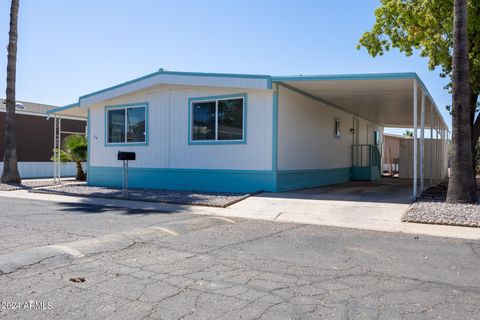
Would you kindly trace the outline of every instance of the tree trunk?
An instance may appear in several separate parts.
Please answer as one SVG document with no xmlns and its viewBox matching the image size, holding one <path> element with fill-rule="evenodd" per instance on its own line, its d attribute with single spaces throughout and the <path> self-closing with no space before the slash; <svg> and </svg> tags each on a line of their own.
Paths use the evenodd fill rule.
<svg viewBox="0 0 480 320">
<path fill-rule="evenodd" d="M 18 13 L 19 5 L 19 0 L 11 0 L 10 24 L 8 50 L 7 75 L 6 98 L 5 136 L 4 165 L 1 180 L 4 183 L 19 183 L 21 182 L 17 164 L 16 146 L 15 127 L 15 115 L 16 101 L 15 92 L 16 72 L 17 50 L 17 39 L 18 35 L 17 30 Z"/>
<path fill-rule="evenodd" d="M 76 161 L 77 174 L 76 175 L 76 180 L 81 181 L 85 181 L 86 179 L 86 177 L 82 167 L 81 161 Z"/>
<path fill-rule="evenodd" d="M 467 0 L 454 0 L 454 36 L 452 69 L 453 83 L 452 120 L 452 143 L 453 159 L 450 178 L 448 187 L 447 202 L 452 203 L 473 203 L 476 199 L 476 193 L 472 168 L 471 127 L 469 69 L 469 63 L 467 33 Z"/>
</svg>

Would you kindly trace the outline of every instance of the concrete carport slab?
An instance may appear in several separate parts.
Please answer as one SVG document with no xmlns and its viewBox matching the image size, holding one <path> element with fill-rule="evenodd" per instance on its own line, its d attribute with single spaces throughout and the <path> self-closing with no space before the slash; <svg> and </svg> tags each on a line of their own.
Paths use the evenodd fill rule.
<svg viewBox="0 0 480 320">
<path fill-rule="evenodd" d="M 296 221 L 315 221 L 319 224 L 357 228 L 364 225 L 367 229 L 379 230 L 392 223 L 401 223 L 401 219 L 407 210 L 411 202 L 411 180 L 392 178 L 383 178 L 378 181 L 350 181 L 345 183 L 323 187 L 276 193 L 262 193 L 231 206 L 231 208 L 238 210 L 262 212 L 275 212 L 276 220 L 283 221 L 287 220 Z"/>
</svg>

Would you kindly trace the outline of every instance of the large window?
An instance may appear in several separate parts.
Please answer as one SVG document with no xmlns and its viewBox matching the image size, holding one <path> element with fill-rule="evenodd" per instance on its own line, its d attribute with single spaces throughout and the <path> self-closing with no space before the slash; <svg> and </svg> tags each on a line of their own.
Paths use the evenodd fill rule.
<svg viewBox="0 0 480 320">
<path fill-rule="evenodd" d="M 220 98 L 213 99 L 203 98 L 203 100 L 197 99 L 191 101 L 190 109 L 191 115 L 191 128 L 190 137 L 192 142 L 241 142 L 245 141 L 244 136 L 245 135 L 244 128 L 245 96 Z"/>
<path fill-rule="evenodd" d="M 107 144 L 115 144 L 120 143 L 124 144 L 133 143 L 146 143 L 147 139 L 147 104 L 138 104 L 140 105 L 117 106 L 107 107 L 106 114 L 107 132 L 107 136 L 106 138 Z"/>
</svg>

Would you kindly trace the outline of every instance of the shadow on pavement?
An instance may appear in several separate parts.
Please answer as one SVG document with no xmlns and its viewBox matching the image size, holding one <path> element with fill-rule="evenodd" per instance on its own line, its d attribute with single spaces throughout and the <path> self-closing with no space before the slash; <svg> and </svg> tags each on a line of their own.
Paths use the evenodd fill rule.
<svg viewBox="0 0 480 320">
<path fill-rule="evenodd" d="M 90 199 L 85 199 L 84 203 L 67 203 L 63 202 L 59 203 L 63 208 L 59 210 L 69 212 L 83 214 L 96 214 L 100 213 L 113 212 L 122 214 L 127 215 L 139 215 L 162 214 L 170 214 L 174 212 L 171 210 L 159 210 L 153 209 L 149 210 L 145 209 L 129 208 L 118 206 L 104 206 L 87 202 Z"/>
</svg>

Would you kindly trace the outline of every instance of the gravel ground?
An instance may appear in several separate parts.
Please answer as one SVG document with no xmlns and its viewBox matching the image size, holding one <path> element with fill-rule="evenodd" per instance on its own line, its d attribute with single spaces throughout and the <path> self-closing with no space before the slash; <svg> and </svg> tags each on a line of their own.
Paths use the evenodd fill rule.
<svg viewBox="0 0 480 320">
<path fill-rule="evenodd" d="M 13 191 L 21 189 L 29 189 L 41 187 L 54 186 L 53 180 L 25 180 L 21 182 L 23 183 L 17 184 L 8 184 L 0 183 L 0 191 Z M 75 180 L 64 180 L 66 181 L 62 181 L 62 183 L 73 183 L 71 182 Z"/>
<path fill-rule="evenodd" d="M 445 181 L 434 187 L 427 189 L 417 201 L 411 205 L 404 217 L 402 221 L 409 222 L 452 225 L 475 227 L 480 227 L 480 203 L 472 204 L 450 204 L 445 202 L 448 185 L 448 181 Z"/>
<path fill-rule="evenodd" d="M 121 189 L 106 187 L 97 187 L 82 185 L 66 185 L 58 187 L 42 188 L 33 190 L 30 192 L 43 193 L 50 193 L 77 196 L 86 197 L 102 198 L 121 199 L 136 200 L 169 203 L 176 204 L 197 205 L 219 207 L 225 207 L 244 199 L 251 195 L 240 193 L 218 193 L 208 192 L 186 191 L 161 190 L 151 189 L 129 189 L 128 196 L 129 197 L 125 198 Z"/>
</svg>

